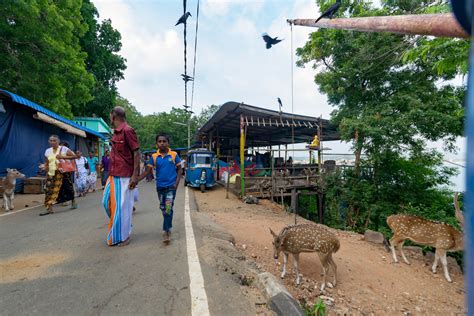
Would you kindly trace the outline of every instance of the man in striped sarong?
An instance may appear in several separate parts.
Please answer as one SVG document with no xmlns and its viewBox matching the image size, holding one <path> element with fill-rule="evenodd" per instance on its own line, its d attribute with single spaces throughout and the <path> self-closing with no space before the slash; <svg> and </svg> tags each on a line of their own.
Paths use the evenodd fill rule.
<svg viewBox="0 0 474 316">
<path fill-rule="evenodd" d="M 115 107 L 110 114 L 111 123 L 114 128 L 114 134 L 111 140 L 112 148 L 110 155 L 109 176 L 106 183 L 103 196 L 103 204 L 109 218 L 109 222 L 107 236 L 107 244 L 110 246 L 121 246 L 128 245 L 132 228 L 132 212 L 134 201 L 133 191 L 136 187 L 139 170 L 140 157 L 139 144 L 135 131 L 127 124 L 125 116 L 125 110 L 121 107 Z"/>
</svg>

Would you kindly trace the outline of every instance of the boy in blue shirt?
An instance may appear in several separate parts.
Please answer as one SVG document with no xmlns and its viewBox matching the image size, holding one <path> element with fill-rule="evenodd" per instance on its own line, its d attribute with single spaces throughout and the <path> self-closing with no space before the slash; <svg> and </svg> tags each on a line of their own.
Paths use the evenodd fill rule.
<svg viewBox="0 0 474 316">
<path fill-rule="evenodd" d="M 173 209 L 176 192 L 180 181 L 181 169 L 181 159 L 177 153 L 169 149 L 169 137 L 164 134 L 158 134 L 156 137 L 157 152 L 151 156 L 147 163 L 147 170 L 139 177 L 138 181 L 140 181 L 155 169 L 156 170 L 155 175 L 157 191 L 161 210 L 164 218 L 163 225 L 163 236 L 165 244 L 170 242 L 173 214 Z"/>
</svg>

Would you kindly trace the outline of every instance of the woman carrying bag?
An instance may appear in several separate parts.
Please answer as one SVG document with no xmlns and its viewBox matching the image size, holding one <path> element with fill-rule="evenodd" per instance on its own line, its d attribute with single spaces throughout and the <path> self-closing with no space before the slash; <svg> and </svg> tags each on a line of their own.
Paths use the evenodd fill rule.
<svg viewBox="0 0 474 316">
<path fill-rule="evenodd" d="M 71 209 L 77 209 L 77 204 L 75 200 L 74 181 L 74 174 L 77 169 L 75 162 L 75 155 L 73 159 L 72 157 L 68 160 L 60 160 L 60 170 L 63 175 L 62 186 L 61 186 L 57 200 L 58 204 L 67 202 L 71 200 Z M 69 144 L 66 142 L 61 142 L 60 145 L 69 149 Z"/>
<path fill-rule="evenodd" d="M 46 212 L 40 214 L 40 216 L 48 215 L 53 213 L 53 205 L 57 200 L 63 180 L 63 173 L 60 171 L 71 167 L 70 161 L 76 158 L 74 153 L 66 147 L 58 145 L 60 141 L 58 135 L 51 135 L 49 138 L 49 143 L 51 147 L 45 151 L 45 169 L 47 174 L 45 196 L 45 202 Z"/>
</svg>

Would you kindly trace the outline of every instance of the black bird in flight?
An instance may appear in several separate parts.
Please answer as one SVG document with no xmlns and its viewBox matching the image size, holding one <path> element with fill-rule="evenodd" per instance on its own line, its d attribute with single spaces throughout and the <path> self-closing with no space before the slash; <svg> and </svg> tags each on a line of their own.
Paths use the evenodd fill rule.
<svg viewBox="0 0 474 316">
<path fill-rule="evenodd" d="M 189 16 L 191 16 L 190 12 L 186 12 L 185 14 L 181 16 L 175 25 L 176 26 L 180 24 L 185 24 Z"/>
<path fill-rule="evenodd" d="M 321 19 L 324 17 L 329 17 L 327 18 L 332 19 L 334 14 L 335 14 L 340 7 L 341 5 L 341 0 L 336 0 L 336 3 L 335 3 L 324 12 L 321 15 L 315 22 L 316 23 Z"/>
<path fill-rule="evenodd" d="M 181 74 L 182 77 L 185 82 L 192 81 L 194 80 L 193 77 L 189 76 L 190 75 Z"/>
<path fill-rule="evenodd" d="M 268 35 L 269 34 L 265 33 L 261 35 L 266 44 L 266 48 L 269 49 L 274 45 L 282 41 L 284 39 L 278 39 L 278 37 L 273 38 Z"/>
</svg>

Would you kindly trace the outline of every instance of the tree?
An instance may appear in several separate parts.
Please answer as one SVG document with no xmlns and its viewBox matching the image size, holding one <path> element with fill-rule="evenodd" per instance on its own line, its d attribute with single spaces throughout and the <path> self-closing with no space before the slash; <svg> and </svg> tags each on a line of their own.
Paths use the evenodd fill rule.
<svg viewBox="0 0 474 316">
<path fill-rule="evenodd" d="M 121 36 L 119 32 L 113 28 L 111 20 L 104 20 L 101 24 L 97 20 L 99 13 L 93 4 L 88 0 L 83 0 L 81 11 L 82 17 L 88 29 L 81 38 L 80 43 L 83 51 L 87 53 L 86 64 L 87 70 L 95 77 L 95 84 L 92 91 L 94 99 L 88 102 L 84 107 L 78 108 L 74 111 L 76 115 L 90 115 L 93 113 L 106 119 L 109 112 L 112 108 L 115 102 L 117 95 L 117 89 L 116 84 L 119 80 L 125 78 L 123 73 L 126 68 L 125 59 L 117 53 L 121 50 Z"/>
<path fill-rule="evenodd" d="M 335 109 L 332 113 L 332 121 L 339 126 L 342 139 L 352 143 L 356 159 L 356 167 L 347 174 L 336 174 L 334 179 L 328 178 L 326 184 L 327 198 L 331 215 L 346 226 L 357 230 L 369 227 L 382 230 L 386 228 L 384 219 L 390 214 L 409 209 L 414 211 L 431 210 L 437 215 L 445 215 L 450 208 L 447 198 L 448 192 L 439 188 L 448 184 L 452 169 L 442 167 L 442 157 L 438 152 L 426 149 L 426 141 L 442 140 L 446 150 L 454 150 L 455 137 L 462 135 L 464 112 L 462 101 L 464 88 L 439 83 L 451 79 L 460 72 L 460 67 L 441 72 L 435 62 L 442 57 L 421 58 L 418 54 L 415 58 L 404 58 L 407 52 L 424 41 L 423 37 L 397 35 L 386 33 L 366 33 L 321 29 L 311 34 L 305 46 L 297 50 L 299 67 L 311 64 L 318 72 L 315 76 L 315 82 L 321 92 L 327 95 L 328 101 Z M 415 12 L 436 1 L 423 1 L 385 0 L 381 9 L 374 9 L 369 2 L 361 1 L 344 1 L 339 15 L 359 16 L 400 14 Z M 317 0 L 323 11 L 332 1 Z"/>
<path fill-rule="evenodd" d="M 28 1 L 22 0 L 3 0 L 0 9 L 0 61 L 0 87 L 21 95 L 67 117 L 72 117 L 74 109 L 79 108 L 92 99 L 90 91 L 94 82 L 93 76 L 86 71 L 85 62 L 86 54 L 80 50 L 79 39 L 86 31 L 87 27 L 82 21 L 80 10 L 82 1 L 57 1 L 53 2 L 45 0 Z"/>
</svg>

